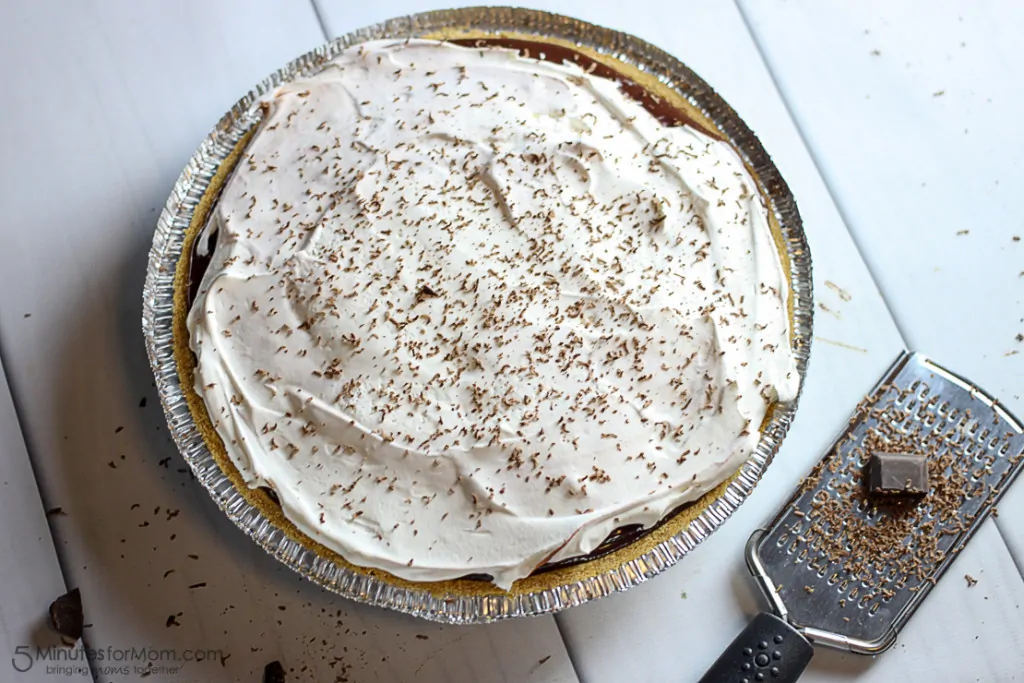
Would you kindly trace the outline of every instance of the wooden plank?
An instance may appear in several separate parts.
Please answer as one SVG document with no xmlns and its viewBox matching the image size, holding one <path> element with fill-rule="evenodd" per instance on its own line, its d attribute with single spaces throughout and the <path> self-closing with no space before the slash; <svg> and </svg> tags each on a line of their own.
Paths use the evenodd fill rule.
<svg viewBox="0 0 1024 683">
<path fill-rule="evenodd" d="M 740 1 L 783 94 L 909 344 L 968 377 L 999 398 L 1016 416 L 1024 418 L 1024 228 L 1019 209 L 1020 188 L 1024 182 L 1024 141 L 1019 133 L 1019 113 L 1024 107 L 1024 60 L 1018 42 L 1024 27 L 1024 3 L 955 0 L 927 3 L 893 3 L 877 0 L 854 3 L 800 3 Z M 1012 521 L 1024 516 L 1024 486 L 1018 485 L 1006 496 L 997 522 L 1019 566 L 1024 567 L 1024 528 Z"/>
<path fill-rule="evenodd" d="M 92 681 L 87 669 L 56 672 L 41 657 L 68 651 L 48 626 L 47 610 L 50 602 L 67 591 L 56 555 L 47 520 L 4 373 L 0 364 L 0 520 L 0 599 L 0 653 L 11 662 L 0 662 L 0 670 L 7 671 L 8 665 L 19 682 L 32 683 L 47 681 Z M 51 515 L 63 514 L 61 510 L 52 510 Z"/>
<path fill-rule="evenodd" d="M 663 681 L 696 680 L 753 613 L 765 608 L 742 564 L 742 546 L 750 532 L 781 503 L 845 422 L 854 405 L 885 370 L 904 344 L 830 197 L 735 7 L 722 3 L 676 2 L 591 3 L 547 2 L 546 8 L 631 32 L 679 56 L 718 89 L 757 132 L 789 182 L 800 204 L 814 255 L 817 300 L 832 312 L 817 311 L 815 344 L 808 381 L 796 423 L 779 456 L 753 496 L 724 527 L 675 568 L 648 584 L 621 595 L 578 608 L 557 617 L 581 679 L 590 683 L 626 680 Z M 1014 671 L 1012 658 L 992 654 L 1015 645 L 1004 633 L 1020 620 L 1019 604 L 1022 587 L 998 534 L 986 532 L 974 541 L 958 564 L 973 563 L 1000 577 L 997 590 L 1005 590 L 1011 599 L 970 603 L 977 616 L 950 626 L 935 618 L 914 620 L 901 638 L 911 662 L 933 657 L 927 665 L 937 680 L 974 680 L 975 657 L 989 654 L 996 681 Z M 906 666 L 908 660 L 879 661 L 877 671 L 869 659 L 838 656 L 822 652 L 802 681 L 836 681 L 862 674 L 866 680 L 891 680 L 893 666 Z M 426 3 L 409 2 L 383 7 L 356 7 L 318 0 L 327 28 L 333 35 L 400 13 L 430 9 Z M 956 581 L 946 581 L 930 598 L 927 607 L 934 615 L 963 613 L 972 594 L 956 593 Z M 957 652 L 937 652 L 934 643 L 957 636 Z M 827 281 L 850 295 L 848 302 Z"/>
<path fill-rule="evenodd" d="M 188 474 L 169 437 L 152 384 L 140 330 L 142 286 L 147 252 L 158 212 L 182 166 L 224 110 L 263 76 L 324 40 L 312 7 L 283 0 L 72 3 L 0 3 L 0 60 L 12 66 L 4 92 L 0 144 L 6 153 L 0 197 L 7 225 L 0 254 L 0 342 L 45 501 L 68 514 L 54 519 L 54 531 L 69 582 L 82 588 L 92 648 L 175 648 L 175 657 L 158 661 L 152 681 L 257 681 L 267 661 L 282 660 L 291 680 L 343 681 L 575 681 L 575 676 L 552 617 L 477 628 L 442 627 L 358 605 L 320 590 L 272 560 L 233 527 Z M 98 680 L 139 680 L 107 671 Z M 202 662 L 185 660 L 200 651 L 213 650 Z"/>
</svg>

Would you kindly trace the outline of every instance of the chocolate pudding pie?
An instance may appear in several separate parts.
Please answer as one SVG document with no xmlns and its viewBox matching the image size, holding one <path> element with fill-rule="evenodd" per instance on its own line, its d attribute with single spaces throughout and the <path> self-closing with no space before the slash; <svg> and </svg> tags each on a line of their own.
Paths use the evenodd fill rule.
<svg viewBox="0 0 1024 683">
<path fill-rule="evenodd" d="M 180 369 L 196 420 L 217 460 L 239 487 L 273 491 L 260 500 L 292 533 L 354 565 L 412 582 L 441 582 L 479 574 L 503 590 L 545 568 L 589 558 L 613 534 L 653 527 L 730 479 L 751 455 L 773 405 L 796 398 L 800 380 L 791 343 L 790 285 L 784 251 L 757 181 L 734 149 L 674 91 L 604 56 L 531 36 L 486 39 L 374 41 L 346 49 L 311 76 L 282 85 L 261 100 L 262 120 L 237 147 L 189 231 L 178 275 Z"/>
</svg>

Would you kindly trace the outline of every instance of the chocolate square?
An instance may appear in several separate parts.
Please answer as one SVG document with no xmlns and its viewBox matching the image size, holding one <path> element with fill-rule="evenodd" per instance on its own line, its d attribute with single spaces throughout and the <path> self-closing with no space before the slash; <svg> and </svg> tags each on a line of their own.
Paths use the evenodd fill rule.
<svg viewBox="0 0 1024 683">
<path fill-rule="evenodd" d="M 868 468 L 868 490 L 871 495 L 925 495 L 929 489 L 927 460 L 924 456 L 913 454 L 882 452 L 874 452 L 870 457 Z"/>
</svg>

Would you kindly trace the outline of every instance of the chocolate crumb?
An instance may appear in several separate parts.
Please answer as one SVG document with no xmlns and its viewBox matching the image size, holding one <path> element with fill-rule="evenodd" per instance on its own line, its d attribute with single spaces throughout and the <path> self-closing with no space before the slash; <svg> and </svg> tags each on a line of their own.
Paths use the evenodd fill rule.
<svg viewBox="0 0 1024 683">
<path fill-rule="evenodd" d="M 968 574 L 965 574 L 964 577 L 968 588 L 974 587 L 978 582 L 975 578 Z"/>
<path fill-rule="evenodd" d="M 50 624 L 54 630 L 63 637 L 73 641 L 79 640 L 82 636 L 84 624 L 84 616 L 80 592 L 78 588 L 75 588 L 54 600 L 49 607 Z"/>
<path fill-rule="evenodd" d="M 416 295 L 416 302 L 418 303 L 423 300 L 430 298 L 434 298 L 440 295 L 435 290 L 428 285 L 423 285 L 418 291 Z"/>
<path fill-rule="evenodd" d="M 141 408 L 145 408 L 147 404 L 147 399 L 146 397 L 142 397 L 140 401 L 139 406 Z"/>
<path fill-rule="evenodd" d="M 189 589 L 193 589 L 202 588 L 207 586 L 207 582 L 200 582 L 188 586 Z"/>
<path fill-rule="evenodd" d="M 119 426 L 115 428 L 115 433 L 120 433 L 124 428 L 123 426 Z"/>
<path fill-rule="evenodd" d="M 60 506 L 51 508 L 46 512 L 47 516 L 66 516 L 66 512 Z"/>
<path fill-rule="evenodd" d="M 426 635 L 421 634 L 417 634 L 416 637 L 418 639 L 423 640 L 427 640 L 430 638 Z"/>
<path fill-rule="evenodd" d="M 551 659 L 551 655 L 547 655 L 539 660 L 538 663 L 538 667 L 544 664 Z"/>
<path fill-rule="evenodd" d="M 165 623 L 165 627 L 181 626 L 180 622 L 177 621 L 177 617 L 184 614 L 180 612 L 176 614 L 172 614 L 168 616 Z"/>
</svg>

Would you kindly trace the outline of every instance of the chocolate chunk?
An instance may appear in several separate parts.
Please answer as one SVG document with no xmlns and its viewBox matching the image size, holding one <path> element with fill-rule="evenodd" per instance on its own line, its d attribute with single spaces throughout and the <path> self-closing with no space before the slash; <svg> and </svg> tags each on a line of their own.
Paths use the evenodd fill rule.
<svg viewBox="0 0 1024 683">
<path fill-rule="evenodd" d="M 882 452 L 873 452 L 870 458 L 868 483 L 869 493 L 873 495 L 925 495 L 929 489 L 927 459 L 922 455 Z"/>
<path fill-rule="evenodd" d="M 265 666 L 263 678 L 263 683 L 285 683 L 285 672 L 281 663 L 275 660 Z"/>
<path fill-rule="evenodd" d="M 83 608 L 79 589 L 75 588 L 52 602 L 49 608 L 49 615 L 52 628 L 60 635 L 73 641 L 77 641 L 82 637 L 84 622 Z"/>
</svg>

